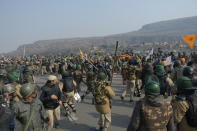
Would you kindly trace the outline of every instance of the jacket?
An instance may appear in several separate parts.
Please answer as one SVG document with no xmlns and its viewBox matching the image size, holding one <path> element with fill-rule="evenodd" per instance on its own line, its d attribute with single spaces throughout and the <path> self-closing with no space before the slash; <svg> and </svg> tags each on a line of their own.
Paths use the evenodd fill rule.
<svg viewBox="0 0 197 131">
<path fill-rule="evenodd" d="M 20 130 L 23 130 L 29 120 L 31 112 L 31 110 L 35 110 L 32 112 L 34 112 L 32 116 L 33 116 L 27 129 L 29 131 L 39 131 L 43 130 L 44 126 L 44 122 L 48 122 L 49 120 L 49 118 L 43 106 L 43 105 L 39 99 L 34 99 L 33 102 L 30 103 L 23 100 L 15 103 L 13 108 L 14 114 L 16 118 L 17 122 L 18 120 L 22 126 L 23 129 Z"/>
<path fill-rule="evenodd" d="M 141 100 L 137 102 L 132 115 L 131 120 L 127 129 L 127 131 L 174 131 L 175 129 L 175 127 L 173 117 L 173 112 L 172 107 L 169 101 L 165 101 L 163 97 L 161 96 L 157 96 L 149 95 L 151 96 L 146 96 Z"/>
<path fill-rule="evenodd" d="M 59 106 L 58 101 L 61 100 L 61 91 L 58 85 L 50 86 L 52 85 L 47 84 L 46 85 L 42 87 L 42 92 L 40 98 L 40 99 L 42 102 L 45 108 L 50 110 L 51 108 L 51 110 L 55 109 Z M 55 100 L 51 99 L 51 95 L 56 95 L 58 98 L 58 100 Z"/>
</svg>

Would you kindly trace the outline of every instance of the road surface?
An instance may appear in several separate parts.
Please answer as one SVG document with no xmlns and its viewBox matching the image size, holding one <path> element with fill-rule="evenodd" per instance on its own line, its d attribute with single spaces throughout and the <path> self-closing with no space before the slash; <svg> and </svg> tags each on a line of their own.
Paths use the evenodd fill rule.
<svg viewBox="0 0 197 131">
<path fill-rule="evenodd" d="M 63 115 L 61 116 L 60 125 L 59 129 L 55 129 L 55 131 L 96 131 L 94 130 L 98 129 L 98 123 L 97 125 L 99 114 L 96 110 L 94 106 L 94 105 L 91 104 L 92 98 L 91 94 L 85 98 L 83 103 L 77 103 L 77 115 L 79 119 L 76 123 L 73 123 L 69 122 L 67 118 Z M 126 129 L 130 120 L 131 115 L 133 110 L 134 104 L 134 103 L 129 102 L 129 98 L 127 98 L 123 101 L 120 100 L 120 95 L 122 92 L 124 88 L 124 86 L 122 84 L 122 80 L 120 75 L 114 75 L 112 86 L 116 94 L 116 96 L 113 101 L 112 104 L 112 124 L 109 130 L 110 131 L 126 131 Z M 37 77 L 36 83 L 37 82 L 41 87 L 46 82 L 47 76 L 40 76 L 42 77 Z M 86 86 L 82 84 L 82 90 L 81 94 L 83 94 L 84 90 L 86 90 L 87 87 Z"/>
</svg>

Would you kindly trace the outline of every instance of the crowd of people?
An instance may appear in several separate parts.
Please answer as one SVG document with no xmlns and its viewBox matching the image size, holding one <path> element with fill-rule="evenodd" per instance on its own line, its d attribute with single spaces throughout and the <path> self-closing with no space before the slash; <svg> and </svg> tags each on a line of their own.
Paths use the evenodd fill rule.
<svg viewBox="0 0 197 131">
<path fill-rule="evenodd" d="M 40 131 L 45 130 L 49 131 L 59 128 L 59 122 L 61 115 L 61 111 L 71 121 L 77 121 L 76 114 L 77 110 L 75 106 L 77 102 L 83 102 L 88 94 L 92 94 L 92 104 L 95 105 L 96 111 L 100 114 L 99 121 L 99 131 L 108 131 L 111 124 L 111 116 L 113 103 L 112 100 L 115 96 L 115 92 L 112 86 L 113 77 L 115 73 L 122 75 L 122 83 L 125 87 L 120 96 L 121 101 L 125 101 L 125 97 L 129 96 L 129 102 L 134 102 L 135 105 L 127 131 L 197 131 L 197 96 L 196 92 L 197 88 L 197 53 L 186 54 L 185 52 L 163 52 L 160 48 L 156 53 L 148 54 L 135 54 L 131 52 L 123 52 L 113 55 L 108 54 L 94 55 L 81 55 L 58 56 L 37 56 L 37 55 L 25 57 L 2 57 L 0 60 L 0 129 L 3 131 Z M 47 76 L 47 81 L 43 86 L 39 87 L 36 80 L 40 76 Z M 81 83 L 85 84 L 87 88 L 86 92 L 81 92 Z M 141 98 L 139 101 L 135 101 L 135 97 Z"/>
</svg>

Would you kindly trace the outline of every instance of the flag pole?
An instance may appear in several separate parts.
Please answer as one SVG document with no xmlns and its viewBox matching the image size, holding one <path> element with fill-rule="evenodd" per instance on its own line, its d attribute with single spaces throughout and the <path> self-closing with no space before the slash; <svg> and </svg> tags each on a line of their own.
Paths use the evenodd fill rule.
<svg viewBox="0 0 197 131">
<path fill-rule="evenodd" d="M 116 41 L 116 45 L 115 49 L 114 58 L 112 70 L 112 77 L 110 82 L 110 86 L 111 86 L 114 74 L 114 71 L 115 65 L 117 61 L 117 54 L 119 43 L 119 41 Z"/>
<path fill-rule="evenodd" d="M 26 51 L 25 46 L 24 44 L 23 53 L 23 59 L 25 57 Z"/>
</svg>

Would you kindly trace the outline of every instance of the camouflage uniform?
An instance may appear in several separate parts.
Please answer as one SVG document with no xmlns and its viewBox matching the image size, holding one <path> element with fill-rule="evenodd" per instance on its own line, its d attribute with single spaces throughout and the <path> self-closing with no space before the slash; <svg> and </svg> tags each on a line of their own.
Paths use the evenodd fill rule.
<svg viewBox="0 0 197 131">
<path fill-rule="evenodd" d="M 176 69 L 175 67 L 171 75 L 172 80 L 175 81 L 180 77 L 182 76 L 182 70 L 184 70 L 180 67 L 176 67 Z"/>
<path fill-rule="evenodd" d="M 25 68 L 22 74 L 22 82 L 23 84 L 28 83 L 35 83 L 34 79 L 33 70 L 32 66 L 29 66 L 25 67 Z"/>
<path fill-rule="evenodd" d="M 174 131 L 173 111 L 172 109 L 172 107 L 169 101 L 164 101 L 163 97 L 161 96 L 156 96 L 158 97 L 152 96 L 148 96 L 143 99 L 137 102 L 135 108 L 129 125 L 127 129 L 127 131 Z"/>
<path fill-rule="evenodd" d="M 16 88 L 16 94 L 15 101 L 19 101 L 22 97 L 20 93 L 21 84 L 19 84 L 19 74 L 14 72 L 13 72 L 8 75 L 8 79 L 10 83 L 11 84 L 15 86 Z"/>
<path fill-rule="evenodd" d="M 80 84 L 82 80 L 83 75 L 82 77 L 82 71 L 80 70 L 75 70 L 73 74 L 74 81 L 76 82 L 77 86 L 76 88 L 79 93 L 81 91 L 80 86 Z"/>
<path fill-rule="evenodd" d="M 54 72 L 57 73 L 58 73 L 59 69 L 59 61 L 58 63 L 54 63 Z"/>
<path fill-rule="evenodd" d="M 175 88 L 174 88 L 175 86 L 173 82 L 166 72 L 165 71 L 164 66 L 160 65 L 156 65 L 155 72 L 156 75 L 160 84 L 160 88 L 161 88 L 160 92 L 161 92 L 160 94 L 165 96 L 166 98 L 171 95 L 172 92 L 175 92 Z"/>
<path fill-rule="evenodd" d="M 62 81 L 61 79 L 60 87 L 62 90 L 63 96 L 62 100 L 63 106 L 65 110 L 65 114 L 66 116 L 70 114 L 72 112 L 76 113 L 76 110 L 74 100 L 74 89 L 76 85 L 76 83 L 71 76 L 68 76 L 64 77 L 64 75 Z"/>
<path fill-rule="evenodd" d="M 141 77 L 142 69 L 140 66 L 137 66 L 136 69 L 136 81 L 135 79 L 136 83 L 135 81 L 136 84 L 134 92 L 135 90 L 135 96 L 140 97 L 141 95 L 141 88 L 140 90 L 142 83 Z"/>
<path fill-rule="evenodd" d="M 197 128 L 192 127 L 188 125 L 187 121 L 185 116 L 188 109 L 189 109 L 189 105 L 187 101 L 184 99 L 180 99 L 173 102 L 174 118 L 176 124 L 177 122 L 178 126 L 177 130 L 180 131 L 196 131 L 197 129 Z"/>
<path fill-rule="evenodd" d="M 55 62 L 51 61 L 49 63 L 49 72 L 52 73 L 53 73 L 54 63 Z"/>
<path fill-rule="evenodd" d="M 41 73 L 42 75 L 47 74 L 47 68 L 46 65 L 47 67 L 47 62 L 44 60 L 43 59 L 41 66 Z"/>
<path fill-rule="evenodd" d="M 197 90 L 197 88 L 192 86 L 192 81 L 190 78 L 183 76 L 184 77 L 180 77 L 177 81 L 177 96 L 175 100 L 173 102 L 174 118 L 175 122 L 177 125 L 177 130 L 180 131 L 196 131 L 197 129 L 196 124 L 195 127 L 188 125 L 192 123 L 190 122 L 193 121 L 195 122 L 196 121 L 191 119 L 194 119 L 191 117 L 196 117 L 190 114 L 187 113 L 191 113 L 187 111 L 191 111 L 190 108 L 194 111 L 191 112 L 196 112 L 196 103 L 197 95 L 195 91 Z M 189 119 L 190 121 L 188 121 Z"/>
<path fill-rule="evenodd" d="M 87 72 L 86 75 L 86 81 L 87 89 L 84 95 L 81 96 L 82 101 L 85 97 L 87 95 L 91 92 L 93 91 L 95 84 L 94 86 L 95 82 L 95 79 L 94 74 L 91 70 L 90 72 Z"/>
<path fill-rule="evenodd" d="M 123 85 L 126 85 L 126 77 L 127 67 L 127 63 L 125 62 L 122 64 L 121 73 L 123 81 Z"/>
<path fill-rule="evenodd" d="M 137 83 L 136 82 L 136 69 L 137 67 L 133 65 L 131 65 L 128 67 L 127 76 L 127 87 L 123 92 L 121 96 L 123 99 L 126 95 L 128 91 L 130 95 L 130 101 L 133 101 L 135 87 Z"/>
</svg>

